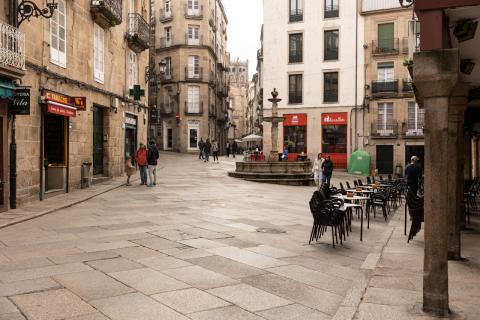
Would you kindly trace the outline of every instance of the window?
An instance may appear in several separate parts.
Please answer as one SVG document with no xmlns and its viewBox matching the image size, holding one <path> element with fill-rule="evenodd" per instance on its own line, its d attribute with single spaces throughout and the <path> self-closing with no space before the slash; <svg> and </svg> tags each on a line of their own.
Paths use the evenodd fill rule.
<svg viewBox="0 0 480 320">
<path fill-rule="evenodd" d="M 94 23 L 94 78 L 97 82 L 104 83 L 104 31 L 101 27 Z"/>
<path fill-rule="evenodd" d="M 57 9 L 55 10 L 51 19 L 50 20 L 50 56 L 51 62 L 58 65 L 62 67 L 66 67 L 66 7 L 65 0 L 59 0 Z"/>
<path fill-rule="evenodd" d="M 339 30 L 329 30 L 324 32 L 324 60 L 328 61 L 331 60 L 338 60 L 339 36 Z"/>
<path fill-rule="evenodd" d="M 199 30 L 200 30 L 199 26 L 195 26 L 189 25 L 188 28 L 188 37 L 187 44 L 190 45 L 199 45 Z"/>
<path fill-rule="evenodd" d="M 171 8 L 172 10 L 171 4 L 171 0 L 165 0 L 165 15 L 166 17 L 170 17 L 171 15 L 171 11 L 172 13 Z"/>
<path fill-rule="evenodd" d="M 298 63 L 302 62 L 303 58 L 302 50 L 303 52 L 302 44 L 302 40 L 303 36 L 300 32 L 300 34 L 290 34 L 289 37 L 289 62 L 292 63 Z"/>
<path fill-rule="evenodd" d="M 326 72 L 328 73 L 324 73 L 324 102 L 338 102 L 338 72 Z"/>
<path fill-rule="evenodd" d="M 339 17 L 339 1 L 337 0 L 325 0 L 325 10 L 324 17 L 327 18 L 334 18 Z"/>
<path fill-rule="evenodd" d="M 415 102 L 411 101 L 409 102 L 408 103 L 408 128 L 407 135 L 423 135 L 424 121 L 424 110 L 419 108 L 418 106 Z"/>
<path fill-rule="evenodd" d="M 290 0 L 290 17 L 289 21 L 292 22 L 296 22 L 303 21 L 303 0 Z"/>
<path fill-rule="evenodd" d="M 187 15 L 194 16 L 196 16 L 200 14 L 200 11 L 199 0 L 188 0 L 187 8 Z"/>
<path fill-rule="evenodd" d="M 395 50 L 394 27 L 394 23 L 385 23 L 383 24 L 379 24 L 378 27 L 378 49 L 379 53 L 393 53 Z"/>
<path fill-rule="evenodd" d="M 128 81 L 129 89 L 132 89 L 134 85 L 138 84 L 138 70 L 137 57 L 136 53 L 130 50 L 129 49 L 128 56 Z"/>
<path fill-rule="evenodd" d="M 164 28 L 165 40 L 165 45 L 166 47 L 170 47 L 172 44 L 172 28 L 170 27 L 166 27 Z"/>
<path fill-rule="evenodd" d="M 193 78 L 200 78 L 200 77 L 199 56 L 189 56 L 188 65 L 188 78 L 192 79 Z"/>
<path fill-rule="evenodd" d="M 188 135 L 189 147 L 188 145 L 189 150 L 197 150 L 198 148 L 198 138 L 199 124 L 197 123 L 193 123 L 193 120 L 192 123 L 188 123 Z"/>
<path fill-rule="evenodd" d="M 380 82 L 390 82 L 394 80 L 394 63 L 392 62 L 387 62 L 385 63 L 378 63 L 378 79 L 376 79 Z"/>
<path fill-rule="evenodd" d="M 379 103 L 378 105 L 377 128 L 377 133 L 381 135 L 389 135 L 393 134 L 394 130 L 393 113 L 393 103 Z"/>
<path fill-rule="evenodd" d="M 289 103 L 292 104 L 301 104 L 303 101 L 302 97 L 303 77 L 302 75 L 289 75 Z"/>
<path fill-rule="evenodd" d="M 171 57 L 166 57 L 165 60 L 166 65 L 165 68 L 165 78 L 170 79 L 171 79 L 172 75 L 172 61 Z"/>
<path fill-rule="evenodd" d="M 187 113 L 192 114 L 199 114 L 200 112 L 200 87 L 198 86 L 188 86 L 188 93 L 187 100 L 188 98 L 187 105 Z"/>
</svg>

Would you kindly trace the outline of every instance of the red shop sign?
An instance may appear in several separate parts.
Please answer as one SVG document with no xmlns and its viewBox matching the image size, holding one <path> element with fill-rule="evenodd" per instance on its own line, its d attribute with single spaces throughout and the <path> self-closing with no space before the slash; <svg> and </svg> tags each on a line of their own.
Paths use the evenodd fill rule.
<svg viewBox="0 0 480 320">
<path fill-rule="evenodd" d="M 331 125 L 347 125 L 348 123 L 348 113 L 323 113 L 322 116 L 322 125 L 326 126 Z"/>
<path fill-rule="evenodd" d="M 48 107 L 47 112 L 50 113 L 68 117 L 75 117 L 76 115 L 76 110 L 75 108 L 60 104 L 54 103 L 48 103 Z"/>
<path fill-rule="evenodd" d="M 307 124 L 307 114 L 285 114 L 283 115 L 284 119 L 283 125 L 286 126 L 306 126 Z"/>
</svg>

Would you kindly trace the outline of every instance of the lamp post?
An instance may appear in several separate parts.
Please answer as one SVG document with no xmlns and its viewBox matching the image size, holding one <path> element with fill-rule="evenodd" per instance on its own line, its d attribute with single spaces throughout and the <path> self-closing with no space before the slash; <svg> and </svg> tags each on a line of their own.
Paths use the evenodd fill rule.
<svg viewBox="0 0 480 320">
<path fill-rule="evenodd" d="M 145 78 L 146 82 L 155 84 L 154 89 L 155 87 L 155 104 L 150 104 L 150 111 L 148 119 L 148 133 L 151 133 L 152 122 L 152 118 L 153 112 L 155 112 L 157 121 L 154 125 L 155 129 L 153 133 L 154 134 L 147 138 L 149 139 L 153 137 L 156 141 L 157 135 L 157 128 L 159 120 L 159 116 L 158 107 L 156 104 L 158 99 L 158 92 L 160 88 L 162 82 L 162 78 L 166 71 L 167 65 L 166 60 L 161 60 L 158 65 L 159 65 L 159 74 L 155 73 L 155 66 L 148 67 L 145 74 Z"/>
</svg>

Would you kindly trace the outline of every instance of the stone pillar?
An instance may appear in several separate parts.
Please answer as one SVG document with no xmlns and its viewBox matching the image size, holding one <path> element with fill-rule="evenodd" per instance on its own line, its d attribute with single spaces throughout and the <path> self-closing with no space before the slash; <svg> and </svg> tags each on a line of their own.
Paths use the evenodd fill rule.
<svg viewBox="0 0 480 320">
<path fill-rule="evenodd" d="M 448 171 L 458 171 L 457 167 L 452 167 L 449 156 L 450 147 L 449 142 L 449 109 L 450 97 L 458 81 L 459 73 L 459 54 L 458 49 L 449 49 L 445 50 L 423 51 L 414 54 L 414 82 L 418 90 L 417 97 L 425 109 L 425 201 L 425 213 L 424 236 L 425 240 L 424 257 L 423 306 L 424 312 L 431 312 L 441 316 L 447 315 L 449 310 L 448 279 L 448 251 L 449 217 L 450 213 L 448 196 L 450 184 Z"/>
<path fill-rule="evenodd" d="M 463 206 L 464 188 L 463 168 L 465 159 L 463 142 L 464 138 L 464 115 L 468 100 L 469 87 L 465 84 L 461 84 L 456 86 L 450 98 L 449 104 L 448 139 L 449 150 L 448 155 L 450 168 L 447 172 L 448 178 L 448 191 L 447 195 L 449 204 L 449 236 L 448 241 L 449 245 L 448 252 L 448 258 L 451 260 L 461 260 L 461 231 L 464 218 Z"/>
<path fill-rule="evenodd" d="M 269 158 L 269 161 L 274 161 L 272 162 L 278 161 L 278 129 L 279 125 L 278 122 L 273 121 L 271 125 L 271 141 L 272 145 Z"/>
</svg>

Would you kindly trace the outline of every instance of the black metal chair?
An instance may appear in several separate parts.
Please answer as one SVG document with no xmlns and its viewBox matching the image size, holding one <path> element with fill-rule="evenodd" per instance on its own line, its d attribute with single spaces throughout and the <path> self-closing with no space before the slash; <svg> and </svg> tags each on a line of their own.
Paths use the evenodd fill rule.
<svg viewBox="0 0 480 320">
<path fill-rule="evenodd" d="M 375 218 L 376 216 L 376 210 L 379 206 L 382 210 L 382 211 L 385 221 L 389 220 L 388 219 L 388 198 L 386 193 L 384 192 L 378 192 L 373 194 L 372 194 L 366 206 L 366 211 L 368 216 L 370 215 L 370 211 L 372 208 L 373 212 Z"/>
<path fill-rule="evenodd" d="M 355 179 L 353 182 L 353 183 L 355 187 L 358 187 L 358 183 Z"/>
<path fill-rule="evenodd" d="M 414 192 L 410 190 L 407 193 L 406 197 L 406 201 L 408 209 L 411 219 L 412 223 L 410 229 L 408 237 L 408 242 L 414 238 L 418 233 L 421 229 L 421 225 L 424 220 L 424 198 L 419 196 Z M 406 220 L 405 222 L 406 225 Z M 405 218 L 406 219 L 406 215 Z"/>
<path fill-rule="evenodd" d="M 366 181 L 367 179 L 367 184 L 370 184 L 368 185 L 372 184 L 372 180 L 371 180 L 370 176 L 367 176 Z"/>
<path fill-rule="evenodd" d="M 348 181 L 346 181 L 347 190 L 348 189 L 352 189 Z"/>
<path fill-rule="evenodd" d="M 362 187 L 363 185 L 363 183 L 361 179 L 358 179 L 357 182 L 359 187 Z"/>
</svg>

